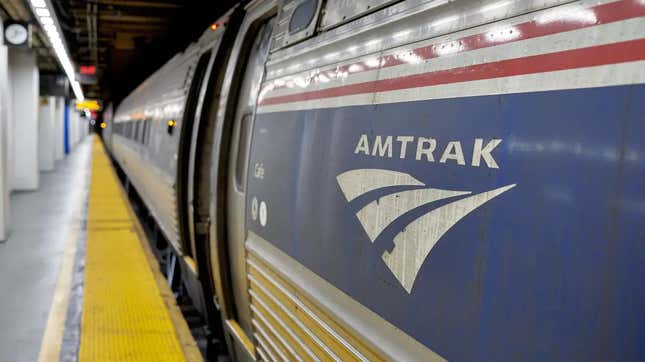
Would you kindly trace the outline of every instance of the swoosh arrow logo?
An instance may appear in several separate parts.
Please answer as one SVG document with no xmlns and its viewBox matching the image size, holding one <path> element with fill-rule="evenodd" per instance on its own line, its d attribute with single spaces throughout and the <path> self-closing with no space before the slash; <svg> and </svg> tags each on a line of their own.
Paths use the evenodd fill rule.
<svg viewBox="0 0 645 362">
<path fill-rule="evenodd" d="M 394 249 L 382 253 L 382 260 L 407 292 L 411 292 L 420 269 L 432 249 L 443 236 L 456 224 L 467 215 L 487 202 L 515 187 L 516 183 L 473 195 L 471 191 L 449 190 L 428 187 L 391 193 L 371 202 L 359 210 L 356 215 L 367 235 L 373 243 L 386 227 L 408 212 L 418 207 L 443 199 L 463 197 L 431 210 L 408 224 L 394 237 Z M 337 176 L 337 181 L 348 202 L 368 192 L 391 186 L 428 186 L 408 174 L 384 169 L 358 169 L 345 172 Z"/>
</svg>

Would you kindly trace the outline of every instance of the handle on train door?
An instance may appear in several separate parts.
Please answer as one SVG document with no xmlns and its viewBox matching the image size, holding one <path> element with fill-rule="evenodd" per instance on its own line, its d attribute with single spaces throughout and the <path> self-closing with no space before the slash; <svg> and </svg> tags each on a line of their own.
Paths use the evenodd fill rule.
<svg viewBox="0 0 645 362">
<path fill-rule="evenodd" d="M 251 132 L 253 117 L 253 111 L 246 112 L 242 117 L 241 116 L 238 134 L 238 140 L 235 171 L 235 175 L 236 187 L 239 192 L 243 193 L 245 192 L 247 173 L 247 159 L 249 155 Z"/>
</svg>

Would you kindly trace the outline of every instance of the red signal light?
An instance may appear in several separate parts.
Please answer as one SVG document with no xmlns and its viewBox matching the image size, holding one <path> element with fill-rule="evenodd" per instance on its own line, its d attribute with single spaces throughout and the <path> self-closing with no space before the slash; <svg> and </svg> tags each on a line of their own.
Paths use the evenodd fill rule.
<svg viewBox="0 0 645 362">
<path fill-rule="evenodd" d="M 87 75 L 94 75 L 96 72 L 96 67 L 92 65 L 81 65 L 79 68 L 79 70 L 80 74 Z"/>
</svg>

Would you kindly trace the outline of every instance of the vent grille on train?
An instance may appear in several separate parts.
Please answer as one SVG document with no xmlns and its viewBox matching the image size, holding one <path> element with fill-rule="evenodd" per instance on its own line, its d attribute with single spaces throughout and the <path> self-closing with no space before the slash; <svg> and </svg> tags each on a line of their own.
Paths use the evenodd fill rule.
<svg viewBox="0 0 645 362">
<path fill-rule="evenodd" d="M 266 361 L 374 361 L 383 360 L 375 352 L 360 342 L 358 338 L 343 328 L 305 296 L 293 285 L 280 276 L 269 266 L 253 254 L 249 254 L 247 261 L 248 268 L 249 290 L 253 320 L 254 334 L 257 344 L 258 357 Z"/>
</svg>

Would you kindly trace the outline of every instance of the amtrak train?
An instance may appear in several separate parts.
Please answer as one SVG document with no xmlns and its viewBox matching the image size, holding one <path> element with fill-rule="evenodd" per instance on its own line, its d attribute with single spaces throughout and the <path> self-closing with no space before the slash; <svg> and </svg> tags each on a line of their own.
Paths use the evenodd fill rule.
<svg viewBox="0 0 645 362">
<path fill-rule="evenodd" d="M 270 0 L 245 2 L 230 11 L 187 48 L 153 74 L 116 107 L 103 135 L 107 148 L 156 221 L 193 299 L 212 323 L 223 326 L 226 343 L 234 360 L 293 361 L 574 360 L 645 361 L 645 0 Z"/>
</svg>

